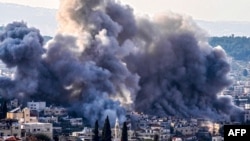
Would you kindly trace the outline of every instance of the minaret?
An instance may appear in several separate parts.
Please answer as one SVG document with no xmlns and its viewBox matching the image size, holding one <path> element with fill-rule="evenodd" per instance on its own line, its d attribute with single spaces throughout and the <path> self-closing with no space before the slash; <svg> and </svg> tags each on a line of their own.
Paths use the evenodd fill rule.
<svg viewBox="0 0 250 141">
<path fill-rule="evenodd" d="M 115 140 L 119 139 L 120 137 L 120 131 L 119 122 L 118 118 L 116 118 L 115 129 Z"/>
</svg>

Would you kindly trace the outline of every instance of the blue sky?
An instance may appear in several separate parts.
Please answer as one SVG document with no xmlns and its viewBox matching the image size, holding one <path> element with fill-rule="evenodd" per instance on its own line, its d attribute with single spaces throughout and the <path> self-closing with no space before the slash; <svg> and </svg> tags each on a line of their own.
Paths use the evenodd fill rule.
<svg viewBox="0 0 250 141">
<path fill-rule="evenodd" d="M 204 20 L 211 21 L 250 21 L 250 16 L 247 14 L 250 9 L 250 0 L 143 0 L 143 4 L 141 0 L 120 0 L 124 3 L 129 4 L 134 8 L 137 13 L 149 14 L 153 14 L 166 11 L 169 11 L 190 16 L 194 19 Z M 20 4 L 32 6 L 37 7 L 43 7 L 57 9 L 59 5 L 59 0 L 0 0 L 0 2 L 4 2 Z"/>
</svg>

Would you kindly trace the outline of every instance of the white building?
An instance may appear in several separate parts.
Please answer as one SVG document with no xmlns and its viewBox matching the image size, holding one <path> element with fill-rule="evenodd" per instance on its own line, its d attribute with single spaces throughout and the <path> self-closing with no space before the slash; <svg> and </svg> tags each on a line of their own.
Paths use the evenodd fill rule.
<svg viewBox="0 0 250 141">
<path fill-rule="evenodd" d="M 67 109 L 62 107 L 47 107 L 45 108 L 44 109 L 44 115 L 47 116 L 52 116 L 52 115 L 56 116 L 60 116 L 67 115 Z"/>
<path fill-rule="evenodd" d="M 250 109 L 250 104 L 245 104 L 244 109 Z"/>
<path fill-rule="evenodd" d="M 232 88 L 234 88 L 234 91 L 235 95 L 240 95 L 244 93 L 244 85 L 236 85 Z"/>
<path fill-rule="evenodd" d="M 39 117 L 39 121 L 41 122 L 50 123 L 58 123 L 58 117 L 51 116 L 49 117 Z"/>
<path fill-rule="evenodd" d="M 82 126 L 83 125 L 83 121 L 82 118 L 73 118 L 69 119 L 69 120 L 72 126 Z"/>
<path fill-rule="evenodd" d="M 173 136 L 172 141 L 181 141 L 183 140 L 179 137 L 174 137 Z"/>
<path fill-rule="evenodd" d="M 83 131 L 77 132 L 72 132 L 72 136 L 78 137 L 83 141 L 91 141 L 92 139 L 93 133 L 91 128 L 84 127 Z"/>
<path fill-rule="evenodd" d="M 224 141 L 224 138 L 221 136 L 213 136 L 212 139 L 212 141 Z"/>
<path fill-rule="evenodd" d="M 245 109 L 244 118 L 244 122 L 250 121 L 250 109 Z"/>
<path fill-rule="evenodd" d="M 26 123 L 22 124 L 21 128 L 24 130 L 25 130 L 26 135 L 29 134 L 42 134 L 46 135 L 51 138 L 53 137 L 53 128 L 51 123 L 42 123 L 38 122 L 36 123 Z"/>
<path fill-rule="evenodd" d="M 27 106 L 30 110 L 40 111 L 39 112 L 45 109 L 46 107 L 46 102 L 35 102 L 31 101 L 33 102 L 29 102 L 28 101 Z"/>
</svg>

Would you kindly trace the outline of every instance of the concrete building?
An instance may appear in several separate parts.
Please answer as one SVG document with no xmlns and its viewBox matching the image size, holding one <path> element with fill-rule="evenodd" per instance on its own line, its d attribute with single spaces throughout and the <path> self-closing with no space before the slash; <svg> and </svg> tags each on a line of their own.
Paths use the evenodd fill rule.
<svg viewBox="0 0 250 141">
<path fill-rule="evenodd" d="M 1 120 L 0 123 L 0 136 L 12 136 L 21 137 L 21 127 L 17 120 Z"/>
<path fill-rule="evenodd" d="M 82 126 L 83 125 L 83 121 L 82 118 L 70 118 L 69 120 L 71 125 L 74 126 Z"/>
<path fill-rule="evenodd" d="M 51 123 L 42 123 L 38 122 L 36 123 L 26 123 L 22 124 L 21 129 L 23 129 L 24 130 L 26 135 L 31 134 L 42 134 L 46 135 L 51 138 L 53 138 L 53 127 Z"/>
<path fill-rule="evenodd" d="M 221 136 L 212 136 L 212 141 L 224 141 L 224 138 Z"/>
<path fill-rule="evenodd" d="M 173 136 L 172 141 L 182 141 L 182 138 L 178 137 L 174 137 Z"/>
<path fill-rule="evenodd" d="M 92 139 L 93 133 L 91 128 L 85 127 L 84 128 L 82 131 L 78 132 L 72 132 L 72 136 L 77 137 L 78 137 L 83 141 L 92 141 Z"/>
<path fill-rule="evenodd" d="M 185 136 L 192 135 L 193 135 L 200 129 L 196 126 L 179 126 L 175 127 L 175 132 L 179 132 L 183 135 Z"/>
<path fill-rule="evenodd" d="M 244 116 L 244 122 L 250 121 L 250 109 L 245 109 Z"/>
<path fill-rule="evenodd" d="M 31 101 L 33 102 L 29 102 L 28 101 L 27 106 L 30 110 L 40 111 L 39 112 L 44 110 L 46 107 L 46 102 L 35 102 Z"/>
<path fill-rule="evenodd" d="M 49 117 L 39 117 L 39 121 L 41 122 L 48 123 L 58 123 L 58 117 L 51 116 Z"/>
<path fill-rule="evenodd" d="M 62 116 L 67 115 L 67 109 L 62 107 L 48 107 L 44 108 L 44 115 L 47 116 Z"/>
<path fill-rule="evenodd" d="M 250 104 L 245 104 L 244 107 L 244 109 L 250 109 Z"/>
<path fill-rule="evenodd" d="M 19 121 L 19 123 L 29 123 L 31 121 L 30 118 L 30 112 L 29 108 L 25 108 L 21 110 L 21 108 L 19 107 L 17 108 L 16 108 L 8 112 L 7 113 L 7 119 L 15 119 Z"/>
</svg>

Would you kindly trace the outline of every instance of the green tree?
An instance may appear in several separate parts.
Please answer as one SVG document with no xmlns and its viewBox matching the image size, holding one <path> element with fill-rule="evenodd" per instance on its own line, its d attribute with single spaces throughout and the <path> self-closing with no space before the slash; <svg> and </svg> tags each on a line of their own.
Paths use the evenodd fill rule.
<svg viewBox="0 0 250 141">
<path fill-rule="evenodd" d="M 128 141 L 128 135 L 127 128 L 127 124 L 125 121 L 123 124 L 122 132 L 121 141 Z"/>
<path fill-rule="evenodd" d="M 2 114 L 0 115 L 0 119 L 2 119 L 6 118 L 7 114 L 7 109 L 8 111 L 7 107 L 7 103 L 8 102 L 4 101 L 2 106 L 1 107 Z"/>
<path fill-rule="evenodd" d="M 224 137 L 224 125 L 220 127 L 219 130 L 220 135 Z"/>
<path fill-rule="evenodd" d="M 98 120 L 96 120 L 95 125 L 93 132 L 94 133 L 93 136 L 93 141 L 99 141 L 99 129 Z"/>
<path fill-rule="evenodd" d="M 170 134 L 174 134 L 174 128 L 171 124 L 170 129 Z"/>
<path fill-rule="evenodd" d="M 105 120 L 105 121 L 102 133 L 102 141 L 111 141 L 112 135 L 111 134 L 111 130 L 110 126 L 109 117 L 107 116 Z"/>
<path fill-rule="evenodd" d="M 154 141 L 159 141 L 159 136 L 160 135 L 156 134 L 154 136 Z"/>
<path fill-rule="evenodd" d="M 248 71 L 249 70 L 245 69 L 243 71 L 243 76 L 248 76 Z"/>
</svg>

